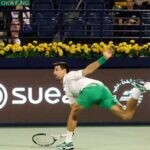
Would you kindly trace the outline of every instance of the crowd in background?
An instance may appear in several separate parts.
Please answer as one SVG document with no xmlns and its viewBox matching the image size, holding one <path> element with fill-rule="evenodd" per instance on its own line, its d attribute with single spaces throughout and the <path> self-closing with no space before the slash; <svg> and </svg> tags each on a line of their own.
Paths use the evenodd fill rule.
<svg viewBox="0 0 150 150">
<path fill-rule="evenodd" d="M 114 26 L 114 34 L 118 36 L 127 36 L 131 35 L 135 36 L 139 34 L 138 32 L 128 33 L 130 32 L 119 32 L 115 33 L 115 30 L 121 30 L 119 31 L 128 30 L 134 30 L 136 29 L 138 31 L 139 26 L 137 26 L 140 22 L 140 17 L 138 12 L 130 12 L 130 10 L 143 9 L 149 9 L 150 7 L 150 0 L 107 0 L 105 2 L 105 9 L 112 9 L 129 10 L 127 11 L 119 12 L 115 14 L 115 21 L 114 21 L 117 25 Z M 7 33 L 10 34 L 12 40 L 10 42 L 14 43 L 21 44 L 21 41 L 19 37 L 21 29 L 25 31 L 29 31 L 29 33 L 32 29 L 32 25 L 30 24 L 30 20 L 31 16 L 30 7 L 17 6 L 15 7 L 11 7 L 7 8 L 12 10 L 11 11 L 9 15 L 10 24 L 8 24 L 10 31 Z M 59 1 L 60 0 L 53 0 L 54 4 L 54 9 L 58 9 Z M 0 18 L 4 18 L 1 11 L 0 16 Z M 24 10 L 24 11 L 20 13 L 21 12 L 15 11 L 17 10 Z M 0 27 L 2 28 L 2 23 Z M 2 34 L 1 31 L 0 34 Z"/>
</svg>

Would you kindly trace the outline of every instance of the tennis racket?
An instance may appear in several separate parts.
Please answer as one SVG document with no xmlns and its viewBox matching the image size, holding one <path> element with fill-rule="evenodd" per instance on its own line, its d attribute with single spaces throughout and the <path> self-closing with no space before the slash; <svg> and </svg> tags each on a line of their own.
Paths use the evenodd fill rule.
<svg viewBox="0 0 150 150">
<path fill-rule="evenodd" d="M 66 134 L 52 135 L 53 134 L 41 133 L 37 133 L 39 134 L 34 134 L 32 137 L 32 141 L 37 145 L 42 146 L 46 146 L 44 147 L 48 146 L 51 146 L 52 145 L 58 140 L 64 137 L 66 137 Z"/>
</svg>

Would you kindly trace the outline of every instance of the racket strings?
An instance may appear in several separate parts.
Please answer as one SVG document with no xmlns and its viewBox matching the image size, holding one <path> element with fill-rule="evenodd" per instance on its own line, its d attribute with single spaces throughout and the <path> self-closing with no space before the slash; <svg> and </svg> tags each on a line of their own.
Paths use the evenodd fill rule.
<svg viewBox="0 0 150 150">
<path fill-rule="evenodd" d="M 36 144 L 42 146 L 48 146 L 52 145 L 58 140 L 62 138 L 66 137 L 66 134 L 57 134 L 57 135 L 55 134 L 51 135 L 53 134 L 39 133 L 34 135 L 33 134 L 32 141 Z"/>
<path fill-rule="evenodd" d="M 45 135 L 39 135 L 41 136 L 36 136 L 34 137 L 34 141 L 40 145 L 50 145 L 54 143 L 55 142 L 55 138 L 51 136 Z"/>
</svg>

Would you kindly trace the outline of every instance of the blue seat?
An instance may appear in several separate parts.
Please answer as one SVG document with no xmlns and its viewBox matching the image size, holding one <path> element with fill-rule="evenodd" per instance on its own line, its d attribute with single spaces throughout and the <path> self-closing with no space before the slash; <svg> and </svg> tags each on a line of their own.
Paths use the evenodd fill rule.
<svg viewBox="0 0 150 150">
<path fill-rule="evenodd" d="M 105 1 L 103 0 L 84 0 L 84 5 L 86 17 L 87 22 L 88 26 L 92 26 L 90 27 L 91 29 L 91 35 L 92 37 L 95 36 L 97 37 L 101 35 L 100 31 L 101 29 L 100 21 L 102 13 L 103 12 L 99 9 L 104 9 L 105 7 Z"/>
<path fill-rule="evenodd" d="M 59 8 L 62 9 L 75 9 L 75 8 L 80 0 L 60 0 L 59 3 Z"/>
<path fill-rule="evenodd" d="M 112 17 L 108 15 L 104 15 L 103 22 L 103 36 L 106 37 L 104 36 L 109 37 L 113 36 L 113 22 Z"/>
<path fill-rule="evenodd" d="M 54 35 L 56 31 L 55 31 L 57 28 L 58 18 L 56 16 L 54 11 L 50 11 L 53 10 L 53 5 L 52 0 L 46 0 L 38 1 L 40 0 L 36 0 L 34 1 L 33 10 L 37 10 L 34 13 L 34 18 L 35 18 L 34 20 L 37 27 L 37 36 L 42 37 L 44 37 L 48 36 L 49 37 Z M 47 11 L 42 11 L 45 10 Z"/>
<path fill-rule="evenodd" d="M 101 33 L 101 21 L 99 16 L 101 16 L 96 14 L 97 13 L 88 13 L 90 14 L 86 15 L 86 25 L 87 35 L 90 37 L 100 37 Z"/>
<path fill-rule="evenodd" d="M 60 0 L 59 5 L 59 9 L 63 10 L 62 11 L 61 14 L 62 12 L 64 16 L 66 16 L 70 13 L 72 12 L 75 13 L 79 10 L 76 10 L 76 8 L 80 0 Z M 81 16 L 83 11 L 80 11 L 78 15 L 76 16 L 79 16 L 75 18 L 77 18 Z M 80 4 L 80 6 L 81 7 L 77 8 L 81 10 L 82 6 L 82 4 Z"/>
<path fill-rule="evenodd" d="M 143 13 L 143 17 L 142 15 L 143 19 L 143 23 L 144 29 L 143 28 L 144 32 L 144 36 L 149 37 L 150 37 L 150 14 L 148 11 L 147 13 Z"/>
<path fill-rule="evenodd" d="M 83 5 L 80 5 L 80 7 L 77 9 L 80 9 L 79 11 L 77 10 L 76 9 L 77 6 L 80 1 L 81 0 L 60 0 L 59 3 L 59 9 L 63 10 L 62 11 L 60 15 L 63 17 L 63 26 L 65 23 L 65 28 L 67 31 L 68 32 L 66 32 L 68 36 L 70 36 L 70 32 L 72 33 L 71 34 L 75 35 L 73 30 L 75 30 L 75 29 L 78 25 L 78 29 L 79 28 L 78 24 L 77 26 L 78 22 L 82 22 L 81 17 L 82 19 L 82 12 L 84 11 L 81 11 L 81 7 Z M 70 31 L 69 33 L 68 31 L 69 31 Z"/>
<path fill-rule="evenodd" d="M 84 0 L 85 5 L 85 9 L 104 9 L 105 7 L 105 1 L 103 0 Z"/>
<path fill-rule="evenodd" d="M 103 17 L 97 17 L 96 15 L 90 18 L 89 19 L 87 23 L 88 27 L 89 25 L 88 29 L 90 30 L 86 31 L 91 34 L 88 34 L 92 37 L 98 38 L 99 37 L 112 36 L 113 30 L 113 22 L 111 16 L 107 15 L 108 14 L 103 14 Z"/>
<path fill-rule="evenodd" d="M 85 25 L 83 21 L 81 20 L 74 20 L 72 23 L 72 24 L 65 25 L 65 30 L 64 28 L 65 32 L 64 35 L 65 33 L 65 37 L 72 38 L 85 37 L 86 33 L 85 35 Z"/>
<path fill-rule="evenodd" d="M 39 37 L 51 37 L 56 33 L 57 27 L 57 23 L 58 23 L 56 19 L 52 20 L 52 18 L 51 18 L 47 15 L 45 13 L 43 17 L 43 14 L 39 13 L 36 15 L 37 34 Z"/>
<path fill-rule="evenodd" d="M 52 3 L 52 0 L 34 0 L 33 3 L 34 4 L 47 4 Z"/>
</svg>

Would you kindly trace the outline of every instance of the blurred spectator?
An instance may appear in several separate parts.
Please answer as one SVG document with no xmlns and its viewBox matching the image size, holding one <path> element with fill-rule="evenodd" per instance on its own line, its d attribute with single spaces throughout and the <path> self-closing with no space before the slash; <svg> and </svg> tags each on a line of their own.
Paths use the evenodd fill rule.
<svg viewBox="0 0 150 150">
<path fill-rule="evenodd" d="M 21 43 L 20 39 L 19 38 L 20 25 L 19 16 L 19 12 L 17 11 L 12 11 L 11 13 L 12 19 L 10 29 L 13 42 L 14 43 L 16 43 L 20 45 Z M 22 9 L 22 6 L 16 6 L 15 10 L 17 10 Z"/>
<path fill-rule="evenodd" d="M 19 10 L 27 10 L 31 9 L 29 7 L 17 6 L 16 6 L 14 10 L 14 11 L 11 12 L 12 19 L 10 29 L 13 42 L 14 43 L 16 43 L 20 45 L 21 43 L 21 41 L 19 37 L 19 33 L 21 28 L 21 24 L 23 28 L 23 31 L 29 31 L 31 30 L 30 21 L 30 13 L 29 11 L 25 11 L 21 14 L 23 15 L 21 17 L 20 14 Z M 22 20 L 19 19 L 23 18 L 22 19 Z"/>
<path fill-rule="evenodd" d="M 23 25 L 23 32 L 31 32 L 32 28 L 30 24 L 31 17 L 30 10 L 30 8 L 28 7 L 23 7 L 23 10 L 25 10 L 23 13 L 23 17 L 22 15 L 23 19 L 23 23 L 22 21 Z M 28 9 L 29 11 L 27 11 Z"/>
<path fill-rule="evenodd" d="M 138 36 L 138 34 L 139 26 L 138 26 L 140 21 L 139 16 L 139 12 L 133 11 L 135 9 L 134 5 L 135 6 L 134 0 L 126 0 L 126 8 L 124 8 L 128 10 L 127 11 L 123 11 L 118 13 L 116 16 L 117 18 L 118 16 L 118 22 L 117 20 L 118 26 L 118 30 L 121 31 L 118 35 L 123 36 Z M 127 31 L 122 31 L 124 30 L 129 30 Z"/>
<path fill-rule="evenodd" d="M 150 0 L 135 0 L 135 3 L 137 7 L 137 9 L 150 9 Z"/>
<path fill-rule="evenodd" d="M 3 17 L 3 12 L 0 12 L 0 41 L 3 40 L 3 31 L 2 31 L 4 27 L 3 28 L 4 21 L 4 17 L 3 19 L 4 15 Z M 1 8 L 1 7 L 0 6 L 0 8 Z"/>
<path fill-rule="evenodd" d="M 2 6 L 0 6 L 0 41 L 2 41 L 6 40 L 7 33 L 6 30 L 6 13 L 3 11 L 4 7 Z"/>
<path fill-rule="evenodd" d="M 142 13 L 143 21 L 143 26 L 144 32 L 144 36 L 149 37 L 150 37 L 150 12 L 149 11 L 145 11 Z M 145 9 L 150 10 L 150 0 L 143 0 L 141 4 L 142 5 L 138 7 L 142 8 L 140 9 L 147 10 Z"/>
<path fill-rule="evenodd" d="M 142 4 L 142 9 L 150 9 L 150 0 L 148 0 L 144 2 Z"/>
<path fill-rule="evenodd" d="M 135 0 L 135 4 L 139 6 L 146 5 L 149 3 L 150 5 L 150 0 Z"/>
<path fill-rule="evenodd" d="M 139 22 L 139 18 L 138 20 L 139 14 L 137 12 L 133 12 L 135 3 L 134 4 L 134 0 L 126 0 L 127 4 L 125 9 L 129 10 L 127 11 L 125 11 L 120 13 L 120 17 L 121 17 L 123 18 L 119 18 L 119 24 L 130 24 L 128 25 L 133 24 L 138 24 Z"/>
</svg>

